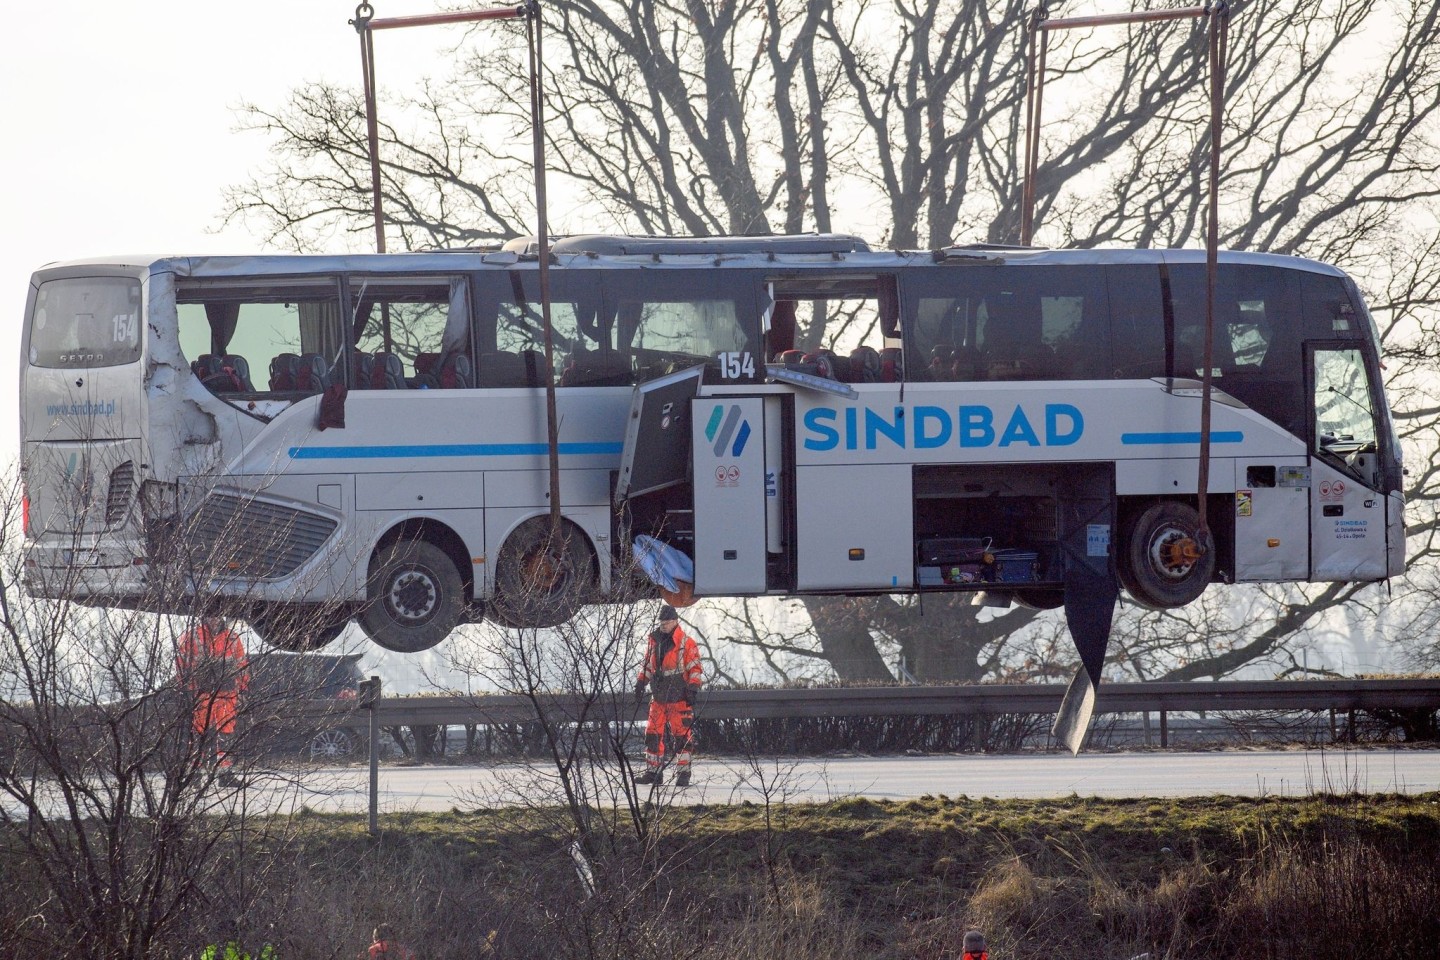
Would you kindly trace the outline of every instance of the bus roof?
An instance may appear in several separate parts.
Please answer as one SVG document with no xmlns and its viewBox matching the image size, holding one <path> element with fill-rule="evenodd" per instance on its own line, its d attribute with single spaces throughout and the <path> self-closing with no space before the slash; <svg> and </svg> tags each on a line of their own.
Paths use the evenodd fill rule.
<svg viewBox="0 0 1440 960">
<path fill-rule="evenodd" d="M 856 236 L 817 234 L 764 237 L 679 238 L 586 235 L 558 239 L 551 250 L 561 266 L 698 266 L 697 261 L 719 268 L 833 267 L 838 261 L 853 269 L 881 270 L 939 264 L 1012 265 L 1192 264 L 1206 261 L 1203 249 L 1045 249 L 980 244 L 948 247 L 933 251 L 875 251 Z M 304 275 L 318 273 L 453 273 L 459 270 L 501 269 L 533 261 L 532 239 L 511 240 L 502 251 L 460 250 L 426 251 L 385 254 L 270 254 L 194 257 L 153 255 L 102 257 L 49 264 L 35 272 L 37 280 L 82 275 L 91 271 L 135 275 L 171 273 L 181 277 L 216 278 Z M 1342 270 L 1321 262 L 1285 255 L 1236 251 L 1220 251 L 1221 263 L 1273 266 L 1343 276 Z"/>
</svg>

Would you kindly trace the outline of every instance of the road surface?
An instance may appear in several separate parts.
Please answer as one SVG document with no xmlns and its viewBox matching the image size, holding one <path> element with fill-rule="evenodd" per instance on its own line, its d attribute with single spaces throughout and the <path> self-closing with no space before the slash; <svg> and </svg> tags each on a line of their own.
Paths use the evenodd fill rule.
<svg viewBox="0 0 1440 960">
<path fill-rule="evenodd" d="M 898 800 L 934 795 L 1003 798 L 1109 797 L 1248 796 L 1304 796 L 1319 793 L 1420 793 L 1440 790 L 1440 750 L 1374 749 L 1326 750 L 1133 753 L 1071 755 L 941 756 L 765 761 L 755 769 L 733 760 L 697 757 L 693 785 L 684 791 L 662 788 L 667 799 L 685 803 L 722 804 L 764 800 L 767 789 L 773 801 L 818 802 L 854 796 Z M 379 778 L 379 807 L 382 812 L 450 810 L 542 799 L 553 786 L 553 776 L 543 766 L 506 765 L 488 766 L 382 766 Z M 367 809 L 368 768 L 354 766 L 322 768 L 308 775 L 296 801 L 317 810 L 361 812 Z"/>
</svg>

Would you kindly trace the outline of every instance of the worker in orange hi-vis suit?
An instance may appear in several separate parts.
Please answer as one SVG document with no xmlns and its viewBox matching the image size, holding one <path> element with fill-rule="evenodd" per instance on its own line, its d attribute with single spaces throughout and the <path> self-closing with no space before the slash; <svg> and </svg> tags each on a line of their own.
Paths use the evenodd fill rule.
<svg viewBox="0 0 1440 960">
<path fill-rule="evenodd" d="M 661 607 L 658 626 L 649 636 L 646 653 L 636 682 L 635 693 L 637 702 L 642 701 L 648 685 L 652 694 L 645 739 L 647 771 L 635 780 L 639 784 L 657 784 L 661 782 L 667 738 L 674 749 L 677 770 L 676 785 L 682 787 L 689 785 L 691 776 L 692 739 L 691 726 L 694 705 L 702 680 L 701 658 L 695 641 L 681 629 L 675 608 L 667 604 Z"/>
<path fill-rule="evenodd" d="M 230 629 L 224 619 L 207 614 L 180 638 L 177 654 L 176 671 L 180 686 L 193 697 L 193 729 L 220 768 L 229 767 L 232 762 L 226 751 L 224 739 L 234 734 L 239 698 L 249 684 L 248 663 L 243 643 L 238 633 Z"/>
<path fill-rule="evenodd" d="M 415 954 L 406 946 L 398 941 L 392 927 L 388 924 L 383 923 L 375 927 L 371 944 L 364 956 L 364 960 L 415 960 Z M 492 941 L 494 935 L 492 930 Z"/>
<path fill-rule="evenodd" d="M 963 951 L 961 960 L 988 960 L 988 951 L 985 939 L 982 933 L 977 930 L 969 930 L 963 936 Z"/>
</svg>

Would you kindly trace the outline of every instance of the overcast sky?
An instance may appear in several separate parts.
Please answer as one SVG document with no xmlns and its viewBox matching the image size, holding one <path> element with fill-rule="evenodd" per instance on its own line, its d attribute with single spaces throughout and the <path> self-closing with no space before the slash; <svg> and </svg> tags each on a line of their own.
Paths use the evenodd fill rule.
<svg viewBox="0 0 1440 960">
<path fill-rule="evenodd" d="M 194 254 L 253 253 L 264 247 L 241 226 L 221 228 L 222 192 L 263 162 L 268 144 L 263 135 L 235 133 L 241 102 L 278 107 L 291 89 L 313 79 L 359 84 L 359 44 L 350 21 L 357 5 L 347 0 L 245 0 L 237 3 L 155 0 L 132 3 L 92 0 L 41 0 L 6 7 L 6 51 L 0 58 L 0 179 L 5 219 L 0 234 L 0 300 L 8 320 L 0 324 L 0 369 L 0 462 L 8 462 L 18 451 L 17 373 L 20 329 L 29 274 L 47 262 L 118 253 Z M 378 33 L 375 54 L 381 81 L 398 88 L 437 72 L 435 51 L 459 39 L 456 26 Z M 377 16 L 400 16 L 434 11 L 434 0 L 373 0 Z"/>
</svg>

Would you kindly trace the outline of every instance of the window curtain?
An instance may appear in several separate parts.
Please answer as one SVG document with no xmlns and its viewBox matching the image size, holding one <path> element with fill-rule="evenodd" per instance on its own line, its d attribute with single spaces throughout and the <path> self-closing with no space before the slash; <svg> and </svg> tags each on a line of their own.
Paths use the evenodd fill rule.
<svg viewBox="0 0 1440 960">
<path fill-rule="evenodd" d="M 227 353 L 228 346 L 235 332 L 240 307 L 240 303 L 206 302 L 204 308 L 211 335 L 211 353 L 217 356 L 222 356 Z"/>
</svg>

